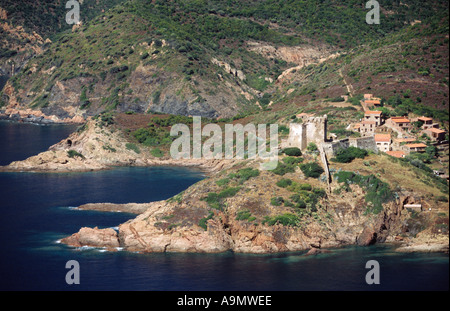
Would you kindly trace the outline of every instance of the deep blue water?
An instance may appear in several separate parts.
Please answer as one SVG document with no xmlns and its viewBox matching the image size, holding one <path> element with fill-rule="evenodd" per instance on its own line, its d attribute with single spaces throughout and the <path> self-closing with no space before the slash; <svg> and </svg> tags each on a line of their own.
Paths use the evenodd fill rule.
<svg viewBox="0 0 450 311">
<path fill-rule="evenodd" d="M 114 227 L 136 216 L 128 214 L 73 210 L 72 207 L 91 202 L 111 202 L 118 203 L 155 201 L 173 196 L 204 177 L 201 172 L 192 169 L 164 167 L 142 168 L 120 168 L 98 172 L 61 174 L 29 173 L 0 173 L 0 233 L 1 239 L 0 272 L 0 290 L 108 290 L 209 291 L 306 291 L 427 290 L 449 290 L 449 269 L 448 254 L 396 254 L 391 247 L 384 245 L 369 247 L 350 247 L 335 250 L 331 253 L 306 258 L 303 252 L 268 255 L 250 255 L 229 253 L 219 254 L 138 254 L 123 251 L 107 252 L 97 249 L 75 249 L 56 243 L 59 239 L 78 231 L 82 226 Z M 62 126 L 41 126 L 0 122 L 0 161 L 4 164 L 44 150 L 66 136 L 73 129 Z M 380 265 L 380 285 L 367 285 L 365 281 L 366 270 L 365 265 L 368 260 L 377 260 Z M 68 260 L 77 260 L 80 265 L 80 285 L 66 285 L 65 277 L 68 270 L 65 266 Z"/>
</svg>

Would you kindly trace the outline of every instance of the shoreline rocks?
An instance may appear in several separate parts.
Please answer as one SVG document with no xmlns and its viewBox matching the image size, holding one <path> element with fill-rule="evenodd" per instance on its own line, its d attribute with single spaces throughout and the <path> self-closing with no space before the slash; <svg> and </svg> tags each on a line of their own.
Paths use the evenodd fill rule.
<svg viewBox="0 0 450 311">
<path fill-rule="evenodd" d="M 61 242 L 62 243 L 75 247 L 91 246 L 92 247 L 103 247 L 109 249 L 113 249 L 119 247 L 119 242 L 116 231 L 112 228 L 100 229 L 97 227 L 93 228 L 83 227 L 76 233 L 68 237 L 62 239 Z"/>
</svg>

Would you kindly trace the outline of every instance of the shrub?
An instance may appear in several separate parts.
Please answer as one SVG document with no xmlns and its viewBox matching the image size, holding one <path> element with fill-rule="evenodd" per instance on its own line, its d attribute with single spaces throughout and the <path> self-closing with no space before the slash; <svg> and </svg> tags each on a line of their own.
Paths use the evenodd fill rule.
<svg viewBox="0 0 450 311">
<path fill-rule="evenodd" d="M 290 197 L 290 199 L 295 203 L 294 206 L 296 208 L 306 208 L 307 205 L 306 204 L 305 200 L 302 199 L 300 195 L 301 194 L 295 194 Z"/>
<path fill-rule="evenodd" d="M 237 212 L 236 220 L 245 220 L 252 221 L 256 219 L 255 217 L 251 217 L 251 212 L 248 210 L 245 210 Z"/>
<path fill-rule="evenodd" d="M 288 156 L 290 157 L 286 157 L 282 159 L 283 162 L 288 165 L 296 165 L 302 162 L 303 162 L 303 158 L 299 157 L 301 158 L 296 157 Z"/>
<path fill-rule="evenodd" d="M 229 187 L 219 193 L 218 196 L 218 198 L 225 198 L 234 196 L 241 188 L 239 187 Z"/>
<path fill-rule="evenodd" d="M 289 148 L 284 148 L 282 151 L 282 153 L 286 154 L 288 156 L 301 156 L 302 154 L 300 149 L 296 147 L 287 147 Z"/>
<path fill-rule="evenodd" d="M 159 157 L 157 158 L 164 156 L 164 152 L 159 149 L 160 148 L 156 148 L 151 150 L 151 155 L 155 157 Z"/>
<path fill-rule="evenodd" d="M 211 211 L 208 216 L 204 218 L 201 218 L 199 221 L 198 225 L 206 231 L 207 229 L 207 221 L 213 217 L 214 215 L 213 211 L 212 213 Z"/>
<path fill-rule="evenodd" d="M 283 164 L 285 163 L 278 162 L 278 164 L 276 168 L 272 170 L 273 173 L 279 175 L 283 176 L 283 175 L 287 173 L 291 173 L 295 172 L 295 168 L 294 166 Z"/>
<path fill-rule="evenodd" d="M 84 159 L 84 156 L 80 153 L 75 150 L 68 150 L 67 153 L 68 157 L 72 158 L 76 157 L 80 157 L 80 158 Z"/>
<path fill-rule="evenodd" d="M 284 125 L 280 125 L 278 128 L 278 131 L 280 135 L 285 135 L 289 134 L 289 128 Z"/>
<path fill-rule="evenodd" d="M 284 199 L 281 197 L 272 197 L 270 203 L 272 204 L 270 205 L 276 206 L 280 206 L 284 203 Z"/>
<path fill-rule="evenodd" d="M 268 224 L 266 225 L 272 226 L 279 223 L 285 226 L 298 226 L 299 224 L 299 217 L 296 215 L 290 213 L 286 213 L 284 214 L 271 217 L 267 216 L 266 216 L 263 222 L 263 224 Z"/>
<path fill-rule="evenodd" d="M 130 150 L 131 150 L 138 154 L 140 153 L 140 151 L 139 147 L 132 143 L 127 143 L 126 146 L 127 149 Z"/>
<path fill-rule="evenodd" d="M 313 142 L 310 142 L 307 147 L 307 150 L 311 152 L 317 151 L 318 149 L 317 145 Z"/>
<path fill-rule="evenodd" d="M 363 159 L 368 153 L 366 150 L 359 148 L 351 146 L 351 147 L 344 149 L 337 150 L 336 157 L 332 159 L 332 161 L 342 163 L 348 163 L 352 161 L 356 158 L 360 158 Z"/>
<path fill-rule="evenodd" d="M 202 200 L 206 201 L 211 208 L 217 209 L 219 210 L 223 210 L 223 199 L 234 196 L 241 188 L 239 187 L 229 187 L 219 193 L 212 192 L 208 193 L 206 197 L 202 199 Z"/>
<path fill-rule="evenodd" d="M 288 179 L 280 179 L 276 184 L 278 187 L 285 188 L 292 184 L 292 180 Z"/>
<path fill-rule="evenodd" d="M 315 162 L 309 162 L 311 163 L 302 164 L 300 167 L 300 168 L 305 175 L 307 177 L 318 178 L 324 171 L 322 167 L 318 164 Z"/>
<path fill-rule="evenodd" d="M 255 177 L 259 176 L 260 173 L 258 169 L 249 168 L 245 168 L 238 171 L 235 176 L 238 178 L 239 178 L 239 182 L 242 183 L 253 177 Z"/>
<path fill-rule="evenodd" d="M 225 178 L 221 179 L 217 181 L 216 182 L 217 185 L 219 186 L 223 186 L 229 183 L 230 179 L 228 178 Z"/>
</svg>

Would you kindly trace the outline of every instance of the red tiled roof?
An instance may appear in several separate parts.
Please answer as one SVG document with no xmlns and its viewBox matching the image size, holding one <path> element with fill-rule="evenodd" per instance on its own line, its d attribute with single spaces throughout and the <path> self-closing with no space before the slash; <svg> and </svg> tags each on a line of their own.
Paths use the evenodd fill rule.
<svg viewBox="0 0 450 311">
<path fill-rule="evenodd" d="M 391 135 L 389 134 L 375 134 L 374 137 L 375 141 L 378 142 L 390 142 L 391 140 Z"/>
<path fill-rule="evenodd" d="M 383 112 L 379 111 L 365 111 L 365 114 L 375 114 L 379 115 Z"/>
<path fill-rule="evenodd" d="M 393 140 L 395 140 L 395 141 L 400 143 L 405 142 L 412 142 L 416 140 L 415 138 L 398 138 Z"/>
<path fill-rule="evenodd" d="M 431 121 L 434 119 L 427 117 L 426 117 L 422 116 L 424 117 L 419 117 L 418 120 L 423 121 Z"/>
<path fill-rule="evenodd" d="M 410 121 L 409 119 L 402 117 L 391 117 L 391 120 L 396 123 L 409 123 Z"/>
<path fill-rule="evenodd" d="M 428 146 L 422 143 L 416 143 L 414 144 L 407 144 L 406 146 L 410 148 L 424 148 Z"/>
<path fill-rule="evenodd" d="M 386 154 L 387 154 L 394 157 L 401 158 L 405 156 L 405 152 L 401 151 L 387 151 Z"/>
<path fill-rule="evenodd" d="M 442 133 L 445 133 L 445 131 L 437 128 L 430 128 L 426 130 L 439 134 Z"/>
</svg>

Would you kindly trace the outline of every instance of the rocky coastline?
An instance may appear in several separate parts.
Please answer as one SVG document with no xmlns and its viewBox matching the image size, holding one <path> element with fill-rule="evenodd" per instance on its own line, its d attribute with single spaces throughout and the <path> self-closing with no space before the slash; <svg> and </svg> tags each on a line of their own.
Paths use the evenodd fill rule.
<svg viewBox="0 0 450 311">
<path fill-rule="evenodd" d="M 362 189 L 352 186 L 352 191 L 338 194 L 332 191 L 340 185 L 333 184 L 325 199 L 321 200 L 316 211 L 305 209 L 304 215 L 295 226 L 278 223 L 268 224 L 266 220 L 277 215 L 288 215 L 293 209 L 271 205 L 271 198 L 275 194 L 288 198 L 292 193 L 275 185 L 280 177 L 268 171 L 259 171 L 259 176 L 243 181 L 230 181 L 230 187 L 219 186 L 219 181 L 228 176 L 239 174 L 239 169 L 260 167 L 258 161 L 192 159 L 187 161 L 153 157 L 149 151 L 143 149 L 138 153 L 128 148 L 122 132 L 109 127 L 99 127 L 95 120 L 90 120 L 82 128 L 38 155 L 0 167 L 0 171 L 75 172 L 109 169 L 115 166 L 130 166 L 175 165 L 195 167 L 203 170 L 209 176 L 171 199 L 143 204 L 132 203 L 126 204 L 98 203 L 81 205 L 80 210 L 98 210 L 106 212 L 123 212 L 137 214 L 136 218 L 119 225 L 118 229 L 82 228 L 77 232 L 61 240 L 63 244 L 73 247 L 91 246 L 113 250 L 119 248 L 128 251 L 143 253 L 154 252 L 185 252 L 216 253 L 229 251 L 256 254 L 298 251 L 308 251 L 310 255 L 322 253 L 328 249 L 350 245 L 368 246 L 377 243 L 391 243 L 398 246 L 397 251 L 402 252 L 448 252 L 448 236 L 427 230 L 414 235 L 408 233 L 408 222 L 411 215 L 403 206 L 410 198 L 403 197 L 384 205 L 382 212 L 376 215 L 366 213 L 366 205 Z M 324 187 L 318 179 L 308 179 L 298 170 L 284 176 L 300 183 L 308 182 L 314 187 Z M 228 197 L 212 207 L 207 201 L 211 193 L 234 190 L 233 196 Z"/>
<path fill-rule="evenodd" d="M 30 109 L 2 108 L 4 109 L 0 109 L 0 120 L 4 120 L 18 122 L 30 123 L 43 125 L 56 124 L 71 124 L 80 125 L 87 121 L 85 118 L 79 115 L 69 116 L 60 117 L 56 115 L 47 115 L 42 112 L 43 111 Z"/>
</svg>

